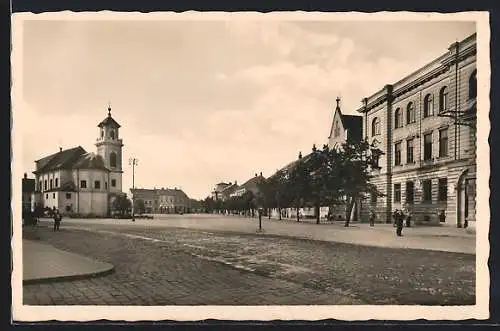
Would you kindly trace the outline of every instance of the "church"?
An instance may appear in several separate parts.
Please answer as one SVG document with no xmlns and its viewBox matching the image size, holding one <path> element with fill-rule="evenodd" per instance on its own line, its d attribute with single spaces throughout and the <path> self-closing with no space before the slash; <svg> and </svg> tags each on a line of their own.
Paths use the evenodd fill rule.
<svg viewBox="0 0 500 331">
<path fill-rule="evenodd" d="M 108 107 L 108 116 L 98 124 L 99 134 L 95 144 L 97 153 L 88 152 L 80 146 L 64 150 L 60 148 L 58 152 L 35 161 L 35 177 L 36 189 L 33 201 L 34 206 L 40 206 L 44 208 L 56 208 L 64 215 L 106 217 L 112 214 L 112 203 L 117 196 L 122 195 L 122 153 L 123 143 L 119 133 L 120 125 L 111 117 L 111 108 Z"/>
</svg>

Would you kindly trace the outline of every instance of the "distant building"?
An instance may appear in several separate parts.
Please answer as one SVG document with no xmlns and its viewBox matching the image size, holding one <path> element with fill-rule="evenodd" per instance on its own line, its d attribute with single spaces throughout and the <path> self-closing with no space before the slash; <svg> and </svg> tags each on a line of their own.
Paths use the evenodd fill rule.
<svg viewBox="0 0 500 331">
<path fill-rule="evenodd" d="M 35 161 L 36 167 L 35 171 L 36 191 L 34 202 L 46 208 L 56 208 L 63 214 L 106 216 L 110 215 L 112 203 L 115 197 L 122 194 L 122 140 L 119 136 L 120 125 L 111 117 L 111 109 L 108 107 L 108 116 L 98 124 L 99 130 L 99 135 L 95 144 L 97 148 L 97 153 L 87 152 L 80 146 L 64 150 L 60 148 L 58 152 Z"/>
<path fill-rule="evenodd" d="M 138 188 L 130 190 L 135 200 L 140 200 L 144 201 L 145 209 L 145 213 L 160 213 L 164 214 L 173 213 L 187 213 L 191 211 L 191 202 L 189 198 L 183 190 L 177 188 L 171 189 L 166 188 L 156 189 L 157 188 L 149 189 Z"/>
<path fill-rule="evenodd" d="M 221 182 L 217 184 L 212 192 L 212 196 L 213 200 L 221 200 L 222 198 L 222 191 L 223 191 L 227 188 L 233 185 L 231 182 L 227 183 L 223 182 Z"/>
<path fill-rule="evenodd" d="M 237 197 L 242 196 L 247 192 L 249 191 L 256 195 L 259 193 L 259 190 L 258 183 L 266 178 L 262 176 L 262 171 L 259 176 L 259 174 L 257 174 L 256 175 L 248 180 L 243 184 L 234 188 L 232 194 L 231 192 L 230 197 Z"/>
<path fill-rule="evenodd" d="M 440 223 L 438 214 L 441 210 L 445 212 L 445 223 L 463 225 L 466 219 L 471 226 L 475 222 L 476 176 L 476 98 L 477 94 L 476 71 L 476 34 L 449 46 L 448 51 L 420 69 L 364 99 L 364 104 L 358 111 L 364 116 L 364 136 L 371 142 L 377 144 L 384 153 L 379 159 L 380 170 L 373 171 L 373 182 L 386 195 L 381 198 L 373 197 L 364 210 L 367 214 L 369 208 L 375 209 L 381 220 L 391 222 L 391 213 L 396 209 L 406 208 L 413 211 L 414 219 L 418 221 Z"/>
</svg>

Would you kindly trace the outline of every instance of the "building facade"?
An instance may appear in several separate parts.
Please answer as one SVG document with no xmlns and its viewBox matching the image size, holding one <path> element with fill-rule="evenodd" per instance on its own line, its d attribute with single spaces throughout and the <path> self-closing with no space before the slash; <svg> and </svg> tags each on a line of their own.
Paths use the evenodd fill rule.
<svg viewBox="0 0 500 331">
<path fill-rule="evenodd" d="M 119 130 L 120 126 L 111 116 L 111 109 L 108 107 L 108 116 L 98 124 L 99 130 L 99 135 L 96 143 L 97 153 L 87 152 L 80 146 L 65 150 L 60 148 L 59 152 L 35 161 L 35 175 L 36 191 L 34 195 L 34 203 L 44 208 L 57 209 L 63 214 L 81 216 L 109 216 L 112 212 L 111 208 L 113 201 L 118 195 L 122 195 L 122 141 L 119 137 Z"/>
<path fill-rule="evenodd" d="M 406 209 L 412 212 L 415 220 L 420 223 L 447 223 L 462 226 L 465 222 L 471 226 L 475 225 L 476 133 L 476 34 L 449 46 L 448 51 L 422 68 L 393 84 L 387 85 L 381 90 L 363 100 L 363 106 L 358 110 L 363 116 L 363 136 L 378 146 L 384 154 L 379 157 L 380 170 L 374 171 L 373 183 L 382 191 L 384 197 L 372 197 L 363 210 L 365 219 L 370 208 L 375 210 L 381 221 L 391 222 L 391 214 L 396 209 Z"/>
<path fill-rule="evenodd" d="M 134 189 L 131 189 L 131 193 L 135 200 L 142 200 L 144 203 L 146 213 L 151 214 L 187 213 L 191 211 L 191 201 L 184 191 L 178 188 L 170 189 L 166 188 L 156 189 L 157 188 L 149 189 L 138 188 Z"/>
</svg>

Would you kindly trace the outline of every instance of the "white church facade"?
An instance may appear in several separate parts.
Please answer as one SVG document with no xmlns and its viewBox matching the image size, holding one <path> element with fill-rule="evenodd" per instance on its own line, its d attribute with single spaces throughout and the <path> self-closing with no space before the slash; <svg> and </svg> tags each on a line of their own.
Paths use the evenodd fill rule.
<svg viewBox="0 0 500 331">
<path fill-rule="evenodd" d="M 33 202 L 34 206 L 45 208 L 56 208 L 64 215 L 91 216 L 106 217 L 112 213 L 112 202 L 116 196 L 123 195 L 122 188 L 122 154 L 123 142 L 119 135 L 120 125 L 111 117 L 111 109 L 108 107 L 108 116 L 98 124 L 99 130 L 99 135 L 96 142 L 97 153 L 85 151 L 81 146 L 63 150 L 35 161 L 35 176 L 36 190 Z"/>
</svg>

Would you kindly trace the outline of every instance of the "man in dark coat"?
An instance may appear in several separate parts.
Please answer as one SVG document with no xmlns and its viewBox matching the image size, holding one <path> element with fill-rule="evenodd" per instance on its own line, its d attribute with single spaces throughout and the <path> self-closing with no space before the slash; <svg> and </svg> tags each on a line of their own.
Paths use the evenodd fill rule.
<svg viewBox="0 0 500 331">
<path fill-rule="evenodd" d="M 54 221 L 54 232 L 56 231 L 60 231 L 60 224 L 62 220 L 62 217 L 59 211 L 59 210 L 56 209 L 54 212 L 54 217 L 53 215 Z"/>
<path fill-rule="evenodd" d="M 396 232 L 397 236 L 402 236 L 403 223 L 404 221 L 405 216 L 402 210 L 397 210 L 395 211 L 396 225 Z"/>
</svg>

